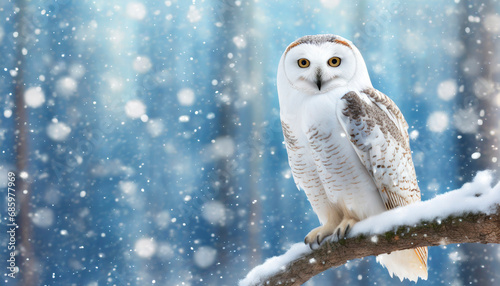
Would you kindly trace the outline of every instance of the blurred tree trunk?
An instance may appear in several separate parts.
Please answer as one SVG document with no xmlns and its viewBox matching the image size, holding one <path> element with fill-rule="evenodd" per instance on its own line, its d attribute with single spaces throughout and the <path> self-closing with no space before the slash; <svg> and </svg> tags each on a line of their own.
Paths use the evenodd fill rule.
<svg viewBox="0 0 500 286">
<path fill-rule="evenodd" d="M 247 37 L 251 35 L 253 25 L 252 18 L 253 2 L 243 2 L 237 6 L 234 1 L 222 1 L 219 20 L 222 25 L 217 32 L 218 53 L 214 71 L 214 77 L 218 77 L 220 87 L 218 97 L 219 120 L 217 134 L 218 138 L 226 137 L 233 141 L 235 146 L 235 152 L 230 156 L 219 159 L 216 164 L 216 169 L 219 185 L 216 199 L 223 203 L 231 211 L 225 225 L 220 227 L 218 231 L 218 249 L 225 249 L 220 255 L 218 262 L 229 267 L 234 267 L 234 263 L 229 261 L 231 257 L 229 250 L 238 247 L 246 247 L 248 260 L 244 262 L 253 266 L 261 262 L 260 252 L 261 252 L 259 224 L 261 210 L 258 203 L 251 203 L 259 198 L 258 183 L 261 156 L 257 156 L 260 136 L 254 136 L 254 129 L 249 122 L 259 127 L 262 120 L 262 108 L 256 106 L 261 96 L 260 91 L 261 75 L 252 74 L 258 61 L 252 60 L 256 47 L 247 47 L 246 43 L 252 42 Z M 239 205 L 248 211 L 248 216 L 244 220 L 247 225 L 242 228 L 243 232 L 235 233 L 240 227 L 237 223 L 231 216 L 238 216 L 237 211 L 234 207 Z M 236 189 L 248 190 L 238 199 L 234 195 L 242 192 Z M 253 108 L 245 107 L 247 101 L 256 103 Z"/>
<path fill-rule="evenodd" d="M 19 268 L 21 281 L 20 285 L 27 286 L 38 285 L 38 279 L 36 269 L 36 261 L 32 244 L 32 227 L 29 215 L 30 211 L 30 203 L 31 189 L 28 177 L 21 176 L 21 173 L 28 172 L 29 159 L 28 132 L 29 125 L 27 112 L 25 106 L 24 96 L 25 88 L 24 75 L 26 58 L 22 51 L 27 45 L 29 34 L 26 15 L 27 5 L 26 0 L 17 0 L 16 3 L 19 10 L 16 14 L 16 24 L 15 29 L 18 34 L 15 40 L 17 76 L 15 78 L 15 103 L 16 145 L 15 149 L 17 154 L 16 163 L 16 194 L 18 204 L 17 223 L 18 225 L 16 247 L 19 251 L 19 255 L 17 259 L 17 265 Z"/>
<path fill-rule="evenodd" d="M 458 95 L 458 105 L 454 116 L 459 116 L 456 111 L 470 110 L 474 121 L 477 115 L 478 121 L 477 132 L 464 133 L 459 131 L 458 135 L 463 137 L 459 141 L 461 151 L 459 155 L 461 162 L 459 172 L 461 180 L 468 181 L 477 171 L 489 169 L 497 171 L 499 167 L 498 158 L 500 157 L 498 149 L 499 119 L 498 107 L 495 103 L 498 83 L 498 57 L 495 52 L 498 48 L 499 41 L 496 34 L 489 31 L 485 28 L 486 17 L 495 11 L 494 6 L 490 0 L 485 0 L 476 2 L 461 1 L 461 9 L 460 13 L 461 21 L 460 33 L 465 50 L 458 64 L 458 70 L 459 86 L 463 85 L 464 91 Z M 486 246 L 475 244 L 467 244 L 460 247 L 463 257 L 458 268 L 461 281 L 463 285 L 472 283 L 476 285 L 492 285 L 492 281 L 498 280 L 499 263 L 487 257 L 495 257 L 499 246 Z M 480 22 L 471 21 L 471 17 L 480 17 Z"/>
<path fill-rule="evenodd" d="M 236 115 L 233 105 L 229 98 L 233 95 L 236 86 L 231 71 L 228 67 L 228 63 L 227 52 L 221 50 L 219 53 L 218 61 L 219 69 L 215 74 L 219 74 L 222 80 L 223 90 L 218 99 L 219 111 L 219 120 L 217 134 L 218 138 L 225 136 L 233 136 L 235 131 L 234 123 Z M 234 192 L 234 174 L 232 166 L 232 162 L 234 159 L 233 155 L 226 158 L 219 158 L 216 164 L 215 171 L 217 175 L 217 183 L 218 189 L 216 200 L 220 201 L 225 206 L 230 206 L 232 203 L 232 199 Z M 222 265 L 228 265 L 230 255 L 228 252 L 228 244 L 231 236 L 229 233 L 230 224 L 226 218 L 226 223 L 217 229 L 217 249 L 226 249 L 221 252 L 218 261 Z M 232 35 L 232 21 L 237 13 L 231 9 L 224 9 L 222 16 L 222 23 L 225 30 L 226 34 L 219 33 L 218 40 L 221 46 L 227 46 L 229 43 L 229 35 Z"/>
<path fill-rule="evenodd" d="M 247 157 L 242 157 L 243 161 L 248 162 L 248 167 L 249 171 L 244 173 L 243 176 L 247 181 L 246 185 L 249 187 L 249 196 L 248 200 L 249 204 L 248 221 L 248 253 L 250 266 L 253 267 L 261 263 L 262 259 L 262 247 L 260 222 L 262 218 L 261 200 L 260 199 L 262 192 L 259 182 L 263 175 L 261 170 L 263 169 L 263 157 L 269 154 L 265 149 L 271 139 L 272 133 L 269 129 L 273 127 L 264 121 L 265 115 L 264 113 L 265 105 L 262 87 L 263 86 L 264 68 L 261 59 L 264 57 L 259 54 L 262 45 L 247 45 L 247 43 L 263 43 L 262 34 L 255 31 L 254 15 L 256 13 L 253 7 L 254 3 L 250 1 L 245 4 L 244 11 L 245 23 L 238 28 L 237 35 L 242 36 L 242 41 L 235 43 L 241 54 L 240 66 L 245 66 L 249 67 L 245 69 L 240 69 L 239 78 L 239 87 L 240 103 L 248 102 L 250 106 L 246 109 L 248 113 L 246 123 L 247 128 L 244 128 L 242 136 L 245 144 L 249 149 L 248 154 L 244 149 L 240 148 L 238 152 L 242 152 L 247 153 Z"/>
</svg>

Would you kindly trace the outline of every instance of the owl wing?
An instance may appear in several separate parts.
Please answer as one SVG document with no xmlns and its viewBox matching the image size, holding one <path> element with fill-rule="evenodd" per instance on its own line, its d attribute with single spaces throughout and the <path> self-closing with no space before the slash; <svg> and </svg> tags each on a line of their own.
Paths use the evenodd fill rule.
<svg viewBox="0 0 500 286">
<path fill-rule="evenodd" d="M 349 92 L 342 97 L 341 104 L 338 105 L 337 114 L 339 120 L 350 140 L 359 158 L 371 176 L 376 185 L 386 209 L 391 209 L 399 206 L 403 206 L 420 200 L 420 192 L 417 182 L 409 144 L 409 137 L 407 131 L 408 126 L 401 112 L 392 100 L 381 92 L 372 88 L 363 91 L 359 94 L 355 92 Z"/>
</svg>

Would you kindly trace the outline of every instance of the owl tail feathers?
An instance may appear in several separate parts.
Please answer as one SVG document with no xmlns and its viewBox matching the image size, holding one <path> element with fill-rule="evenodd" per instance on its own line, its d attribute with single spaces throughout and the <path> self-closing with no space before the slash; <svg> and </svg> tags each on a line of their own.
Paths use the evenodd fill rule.
<svg viewBox="0 0 500 286">
<path fill-rule="evenodd" d="M 395 274 L 401 281 L 406 278 L 417 283 L 418 277 L 426 281 L 428 277 L 427 268 L 427 260 L 428 252 L 427 247 L 420 247 L 418 248 L 405 250 L 393 252 L 389 254 L 384 254 L 377 256 L 376 260 L 388 270 L 391 277 Z"/>
</svg>

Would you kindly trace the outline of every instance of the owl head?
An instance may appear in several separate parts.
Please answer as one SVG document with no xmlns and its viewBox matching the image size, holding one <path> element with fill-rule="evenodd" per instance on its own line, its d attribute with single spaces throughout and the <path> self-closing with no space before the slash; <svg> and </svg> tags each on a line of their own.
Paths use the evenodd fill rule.
<svg viewBox="0 0 500 286">
<path fill-rule="evenodd" d="M 300 38 L 289 45 L 283 54 L 278 69 L 278 89 L 280 89 L 280 85 L 288 85 L 297 90 L 308 95 L 322 94 L 340 87 L 348 87 L 352 90 L 361 90 L 372 86 L 370 80 L 365 63 L 358 49 L 349 41 L 337 35 L 313 35 Z"/>
</svg>

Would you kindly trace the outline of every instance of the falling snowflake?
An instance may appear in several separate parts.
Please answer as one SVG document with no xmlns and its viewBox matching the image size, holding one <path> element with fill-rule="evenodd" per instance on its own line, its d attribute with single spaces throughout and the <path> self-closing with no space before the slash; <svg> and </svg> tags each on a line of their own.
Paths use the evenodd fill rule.
<svg viewBox="0 0 500 286">
<path fill-rule="evenodd" d="M 76 80 L 71 77 L 64 77 L 60 79 L 59 79 L 56 84 L 56 88 L 57 94 L 67 97 L 74 95 L 76 93 L 78 85 L 76 81 Z"/>
<path fill-rule="evenodd" d="M 152 68 L 152 64 L 150 59 L 146 56 L 138 56 L 134 59 L 133 64 L 133 69 L 137 72 L 142 74 L 147 72 Z"/>
<path fill-rule="evenodd" d="M 48 208 L 40 208 L 35 211 L 31 217 L 33 224 L 41 228 L 45 228 L 49 227 L 53 224 L 55 217 L 53 210 L 52 210 Z"/>
<path fill-rule="evenodd" d="M 226 216 L 226 209 L 222 203 L 218 201 L 210 201 L 206 203 L 205 203 L 202 208 L 202 215 L 204 219 L 213 224 L 223 225 L 225 224 Z"/>
<path fill-rule="evenodd" d="M 500 15 L 496 14 L 497 13 L 493 13 L 485 16 L 483 23 L 484 28 L 489 32 L 492 34 L 497 35 L 500 31 Z"/>
<path fill-rule="evenodd" d="M 247 43 L 244 37 L 241 35 L 242 36 L 237 36 L 233 37 L 233 42 L 238 49 L 242 49 L 246 47 Z"/>
<path fill-rule="evenodd" d="M 201 20 L 202 17 L 200 9 L 197 9 L 196 6 L 192 5 L 189 8 L 188 15 L 187 13 L 187 18 L 191 23 L 195 23 Z"/>
<path fill-rule="evenodd" d="M 452 99 L 456 96 L 457 92 L 457 85 L 454 79 L 449 79 L 442 82 L 438 85 L 437 92 L 438 96 L 443 100 L 448 101 Z"/>
<path fill-rule="evenodd" d="M 217 253 L 217 250 L 211 247 L 205 246 L 203 246 L 199 248 L 199 249 L 195 251 L 194 256 L 194 261 L 197 266 L 201 268 L 206 268 L 210 266 L 215 262 Z"/>
<path fill-rule="evenodd" d="M 43 90 L 38 86 L 36 87 L 31 87 L 26 90 L 24 94 L 24 98 L 26 105 L 32 108 L 37 108 L 41 106 L 42 106 L 45 101 L 45 96 Z"/>
<path fill-rule="evenodd" d="M 478 126 L 479 114 L 475 109 L 471 107 L 471 108 L 460 109 L 456 111 L 453 115 L 453 123 L 456 129 L 465 134 L 473 134 L 477 133 L 479 125 Z"/>
<path fill-rule="evenodd" d="M 182 88 L 177 94 L 177 98 L 180 105 L 185 106 L 192 106 L 195 100 L 195 95 L 194 91 L 190 88 Z"/>
<path fill-rule="evenodd" d="M 164 129 L 164 125 L 161 119 L 150 119 L 147 124 L 146 128 L 148 132 L 153 138 L 156 137 L 160 136 L 163 133 Z"/>
<path fill-rule="evenodd" d="M 340 4 L 341 0 L 320 0 L 321 4 L 326 8 L 332 9 L 336 7 Z"/>
<path fill-rule="evenodd" d="M 137 20 L 141 20 L 145 18 L 147 12 L 146 8 L 143 3 L 137 2 L 134 2 L 127 4 L 126 11 L 127 15 L 131 18 Z"/>
<path fill-rule="evenodd" d="M 48 125 L 48 126 L 46 131 L 49 138 L 55 141 L 64 141 L 68 136 L 71 132 L 71 128 L 69 126 L 62 122 L 53 122 Z"/>
<path fill-rule="evenodd" d="M 143 258 L 149 258 L 155 254 L 157 246 L 156 243 L 153 238 L 142 238 L 138 240 L 137 240 L 135 244 L 134 250 L 139 257 Z"/>
<path fill-rule="evenodd" d="M 433 112 L 428 118 L 427 121 L 427 125 L 430 131 L 439 133 L 445 131 L 448 126 L 449 122 L 449 118 L 447 114 L 445 112 L 439 111 L 435 111 L 437 112 Z"/>
<path fill-rule="evenodd" d="M 131 100 L 126 103 L 125 107 L 125 111 L 126 115 L 130 118 L 135 119 L 139 118 L 146 113 L 146 107 L 142 101 L 138 100 Z"/>
</svg>

